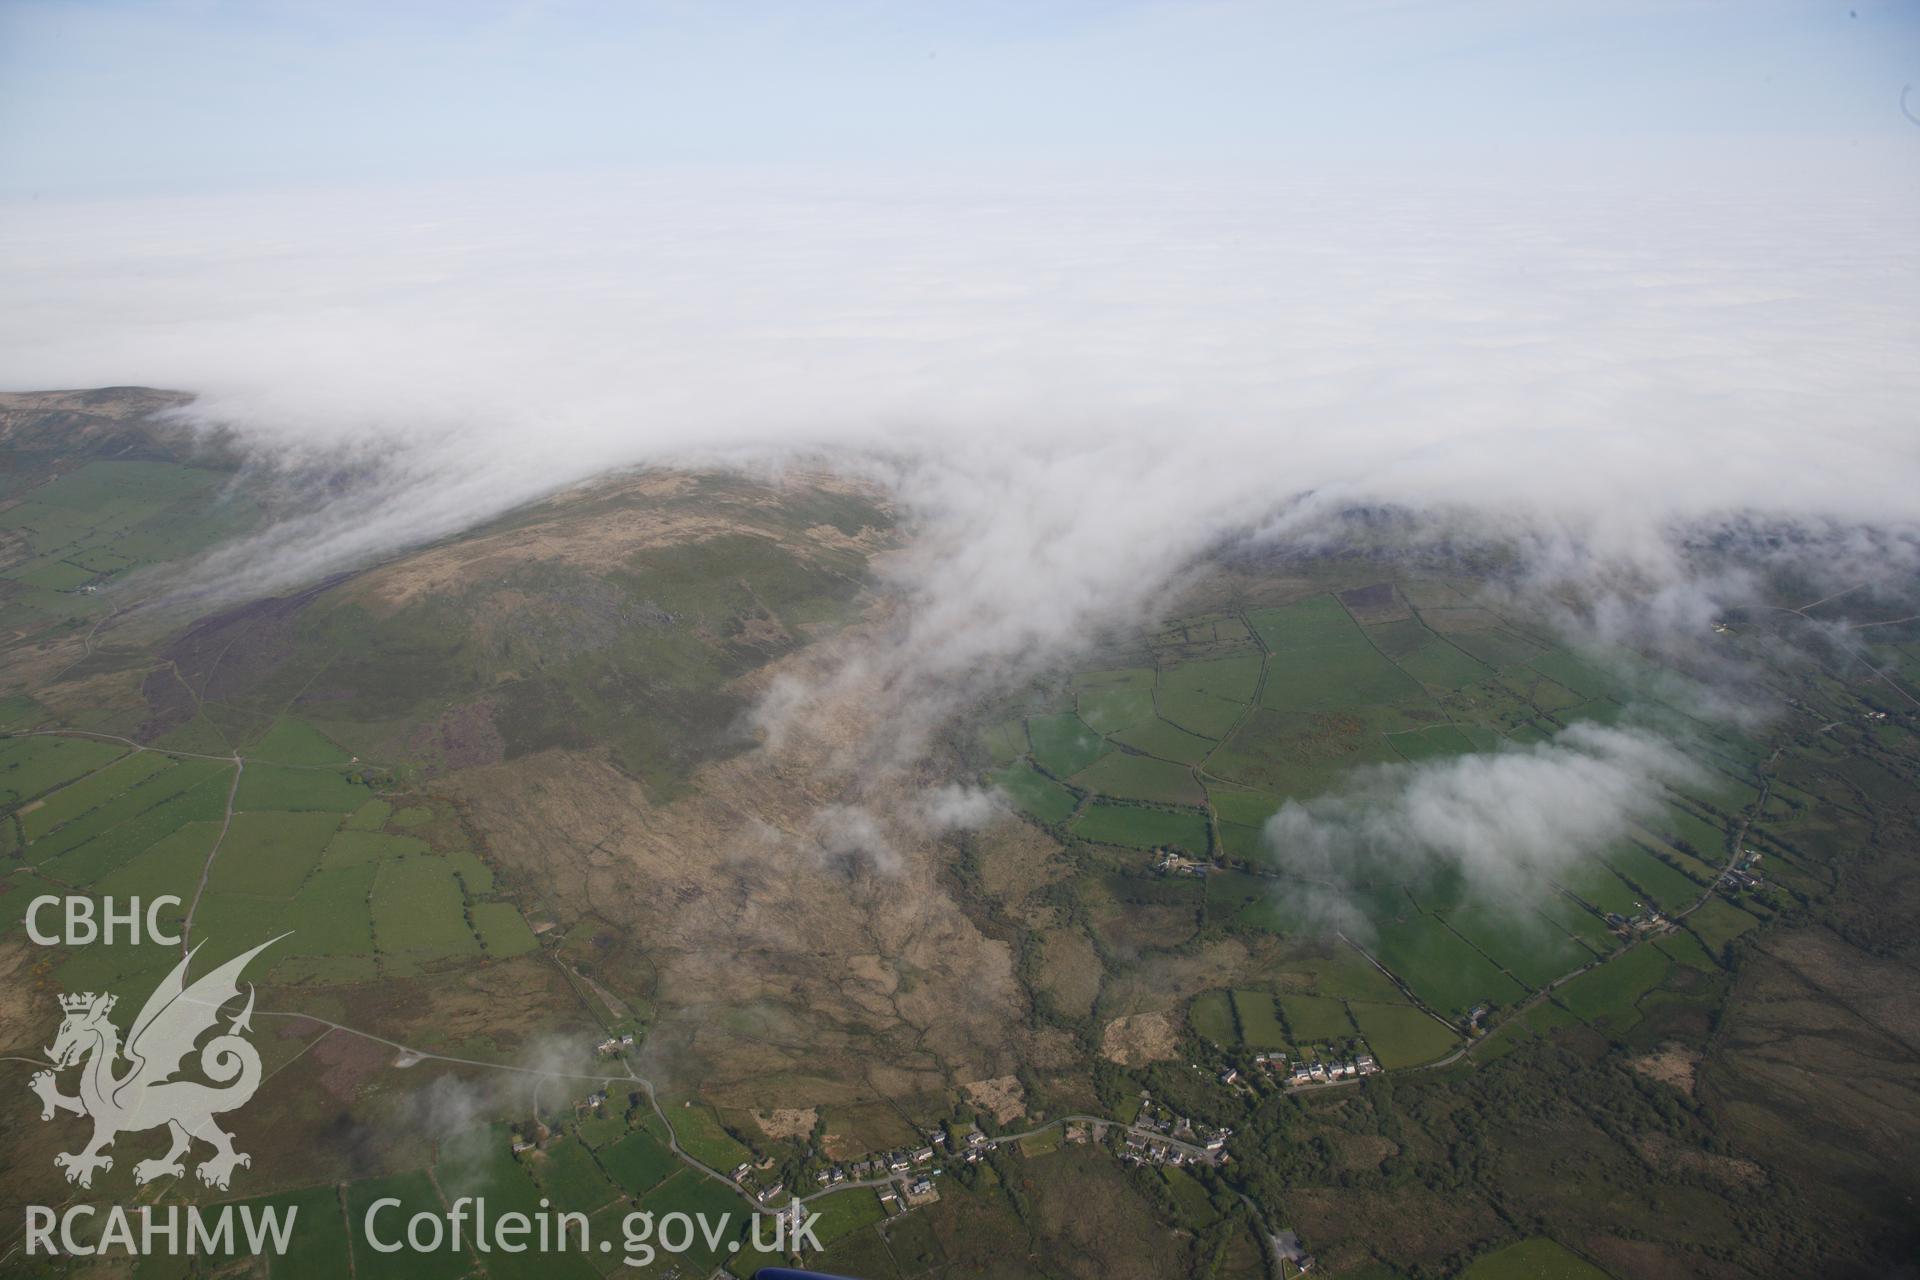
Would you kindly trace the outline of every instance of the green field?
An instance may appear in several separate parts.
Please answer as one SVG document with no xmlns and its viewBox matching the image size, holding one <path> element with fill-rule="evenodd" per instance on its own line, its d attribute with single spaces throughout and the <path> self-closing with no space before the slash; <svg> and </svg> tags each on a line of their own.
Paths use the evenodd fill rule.
<svg viewBox="0 0 1920 1280">
<path fill-rule="evenodd" d="M 683 1165 L 666 1146 L 645 1130 L 635 1130 L 611 1145 L 598 1150 L 597 1154 L 602 1165 L 615 1182 L 629 1194 L 637 1196 L 657 1185 Z"/>
<path fill-rule="evenodd" d="M 1259 707 L 1224 742 L 1206 766 L 1210 774 L 1277 796 L 1306 798 L 1337 785 L 1356 767 L 1372 764 L 1398 764 L 1404 761 L 1386 737 L 1361 716 L 1347 712 L 1283 713 Z"/>
<path fill-rule="evenodd" d="M 1190 733 L 1158 717 L 1114 735 L 1114 741 L 1161 759 L 1189 766 L 1201 763 L 1217 745 L 1212 739 Z"/>
<path fill-rule="evenodd" d="M 1754 917 L 1716 896 L 1708 898 L 1699 908 L 1688 915 L 1684 923 L 1699 939 L 1710 954 L 1718 956 L 1729 941 L 1759 925 Z"/>
<path fill-rule="evenodd" d="M 1329 997 L 1286 994 L 1277 999 L 1294 1043 L 1338 1040 L 1353 1035 L 1354 1027 L 1343 1000 Z"/>
<path fill-rule="evenodd" d="M 1246 711 L 1244 702 L 1231 701 L 1206 693 L 1184 690 L 1171 690 L 1163 686 L 1155 693 L 1155 705 L 1160 717 L 1187 732 L 1210 739 L 1217 739 L 1230 731 Z"/>
<path fill-rule="evenodd" d="M 1119 799 L 1130 799 L 1165 804 L 1199 805 L 1205 803 L 1205 791 L 1186 766 L 1145 756 L 1115 752 L 1102 758 L 1072 777 L 1074 785 Z"/>
<path fill-rule="evenodd" d="M 77 885 L 90 885 L 106 873 L 137 858 L 140 853 L 190 823 L 218 821 L 223 813 L 228 780 L 217 776 L 130 817 L 119 811 L 140 788 L 55 832 L 29 852 L 58 845 L 77 833 L 98 832 L 60 855 L 49 857 L 40 865 L 47 874 Z"/>
<path fill-rule="evenodd" d="M 1651 824 L 1682 852 L 1690 853 L 1716 868 L 1725 862 L 1728 851 L 1728 834 L 1718 821 L 1705 819 L 1682 805 L 1670 805 L 1664 815 Z"/>
<path fill-rule="evenodd" d="M 1100 735 L 1073 713 L 1033 717 L 1026 723 L 1034 759 L 1039 766 L 1057 778 L 1068 777 L 1087 767 L 1110 749 Z"/>
<path fill-rule="evenodd" d="M 147 751 L 129 754 L 90 774 L 63 787 L 20 815 L 21 826 L 26 839 L 30 842 L 118 796 L 151 777 L 172 767 L 174 761 L 163 753 Z M 47 739 L 51 742 L 72 741 L 64 739 Z"/>
<path fill-rule="evenodd" d="M 586 1146 L 572 1137 L 550 1143 L 532 1163 L 533 1172 L 553 1202 L 559 1208 L 591 1212 L 616 1198 L 620 1191 L 609 1181 Z"/>
<path fill-rule="evenodd" d="M 0 514 L 0 530 L 7 534 L 9 566 L 0 573 L 14 582 L 4 607 L 9 625 L 31 633 L 63 622 L 102 614 L 108 607 L 106 595 L 77 594 L 82 586 L 103 587 L 141 567 L 189 555 L 249 526 L 259 510 L 251 501 L 223 501 L 219 491 L 229 478 L 225 473 L 156 460 L 90 460 L 16 493 L 13 484 L 32 475 L 9 467 L 0 488 L 12 500 Z M 15 454 L 12 463 L 33 455 Z"/>
<path fill-rule="evenodd" d="M 1324 920 L 1317 908 L 1325 890 L 1317 886 L 1285 878 L 1252 876 L 1233 871 L 1216 872 L 1206 877 L 1206 901 L 1209 920 L 1287 935 L 1316 936 L 1324 931 Z"/>
<path fill-rule="evenodd" d="M 1095 801 L 1071 824 L 1072 833 L 1086 840 L 1141 849 L 1150 849 L 1169 845 L 1179 847 L 1194 855 L 1204 857 L 1209 849 L 1207 821 L 1201 814 L 1106 803 Z"/>
<path fill-rule="evenodd" d="M 1188 1018 L 1195 1032 L 1223 1046 L 1232 1046 L 1238 1039 L 1230 993 L 1223 989 L 1204 993 L 1194 998 L 1189 1008 Z"/>
<path fill-rule="evenodd" d="M 426 854 L 429 850 L 427 842 L 416 837 L 350 829 L 339 831 L 327 842 L 321 864 L 328 869 L 338 869 L 387 861 L 414 855 Z"/>
<path fill-rule="evenodd" d="M 1555 991 L 1555 998 L 1583 1020 L 1609 1030 L 1624 1030 L 1639 1019 L 1637 1004 L 1641 997 L 1665 980 L 1672 966 L 1670 958 L 1654 946 L 1642 944 L 1630 948 L 1593 971 L 1580 975 Z"/>
<path fill-rule="evenodd" d="M 1475 1260 L 1462 1274 L 1462 1280 L 1608 1280 L 1608 1273 L 1599 1269 L 1550 1239 L 1536 1238 L 1504 1247 Z"/>
<path fill-rule="evenodd" d="M 749 1158 L 750 1152 L 725 1130 L 711 1110 L 696 1104 L 691 1106 L 674 1105 L 666 1109 L 677 1141 L 687 1152 L 710 1167 L 724 1171 L 731 1169 L 741 1161 Z"/>
<path fill-rule="evenodd" d="M 1704 887 L 1640 846 L 1628 843 L 1608 849 L 1604 856 L 1610 867 L 1624 879 L 1644 892 L 1659 910 L 1670 913 L 1686 908 L 1702 896 Z"/>
<path fill-rule="evenodd" d="M 531 1217 L 541 1211 L 542 1188 L 528 1167 L 510 1152 L 511 1132 L 503 1125 L 497 1124 L 459 1134 L 442 1143 L 434 1174 L 443 1197 L 451 1202 L 467 1196 L 485 1200 L 490 1215 L 517 1212 Z M 482 1257 L 487 1274 L 495 1280 L 586 1280 L 596 1274 L 583 1254 L 579 1225 L 568 1226 L 563 1246 L 556 1235 L 555 1247 L 545 1251 L 531 1249 L 519 1254 L 493 1250 Z M 548 1212 L 584 1212 L 584 1206 L 553 1202 Z"/>
<path fill-rule="evenodd" d="M 1576 939 L 1592 952 L 1602 955 L 1610 953 L 1621 945 L 1621 940 L 1606 924 L 1602 918 L 1560 892 L 1549 890 L 1535 896 L 1529 903 L 1535 911 Z"/>
<path fill-rule="evenodd" d="M 351 1183 L 347 1192 L 347 1209 L 356 1240 L 364 1240 L 363 1224 L 370 1207 L 383 1198 L 397 1198 L 401 1203 L 383 1208 L 374 1221 L 374 1230 L 383 1240 L 404 1239 L 405 1224 L 416 1214 L 445 1212 L 440 1196 L 425 1171 L 417 1171 Z M 354 1249 L 356 1280 L 438 1280 L 464 1276 L 470 1268 L 469 1254 L 444 1240 L 440 1249 L 430 1252 L 408 1248 L 396 1253 L 383 1253 L 364 1247 Z"/>
<path fill-rule="evenodd" d="M 1355 1001 L 1350 1004 L 1353 1019 L 1381 1066 L 1391 1069 L 1416 1065 L 1442 1057 L 1458 1045 L 1459 1037 L 1424 1012 L 1410 1005 L 1386 1005 Z"/>
<path fill-rule="evenodd" d="M 1004 767 L 1026 753 L 1030 746 L 1024 723 L 1019 720 L 1011 720 L 982 728 L 979 739 L 996 767 Z"/>
<path fill-rule="evenodd" d="M 1220 849 L 1229 857 L 1257 864 L 1268 858 L 1271 852 L 1265 843 L 1262 833 L 1259 829 L 1222 821 L 1217 827 Z"/>
<path fill-rule="evenodd" d="M 1717 970 L 1719 966 L 1694 934 L 1683 929 L 1663 935 L 1656 940 L 1655 944 L 1659 949 L 1678 962 L 1705 972 Z"/>
<path fill-rule="evenodd" d="M 1584 902 L 1602 912 L 1610 912 L 1629 917 L 1636 915 L 1647 906 L 1645 899 L 1619 878 L 1601 859 L 1594 858 L 1571 865 L 1556 877 L 1559 884 Z"/>
<path fill-rule="evenodd" d="M 1424 685 L 1441 690 L 1456 690 L 1486 679 L 1491 673 L 1487 665 L 1439 636 L 1428 633 L 1430 638 L 1407 653 L 1394 655 L 1394 659 L 1403 671 Z"/>
<path fill-rule="evenodd" d="M 427 855 L 419 855 L 380 863 L 372 889 L 372 920 L 377 947 L 387 961 L 408 955 L 423 959 L 479 954 L 478 942 L 465 920 L 465 899 L 451 869 L 443 859 Z"/>
<path fill-rule="evenodd" d="M 385 826 L 393 811 L 391 803 L 383 799 L 376 798 L 368 801 L 349 815 L 343 824 L 344 829 L 360 831 L 379 831 Z"/>
<path fill-rule="evenodd" d="M 473 927 L 489 955 L 497 959 L 509 958 L 537 949 L 539 942 L 518 909 L 508 902 L 478 902 L 470 907 Z"/>
<path fill-rule="evenodd" d="M 1081 689 L 1077 697 L 1079 717 L 1101 734 L 1112 734 L 1149 721 L 1155 716 L 1151 671 L 1145 673 L 1145 683 L 1132 682 Z"/>
<path fill-rule="evenodd" d="M 669 1214 L 682 1213 L 696 1219 L 701 1215 L 717 1226 L 725 1217 L 731 1237 L 737 1238 L 748 1230 L 751 1210 L 735 1191 L 690 1168 L 685 1167 L 641 1198 L 641 1211 L 652 1213 L 656 1223 Z M 689 1251 L 673 1256 L 670 1263 L 656 1262 L 655 1267 L 663 1273 L 670 1266 L 680 1276 L 705 1275 L 707 1270 L 731 1254 L 724 1242 L 715 1250 L 708 1249 L 703 1237 L 696 1230 L 694 1245 Z"/>
<path fill-rule="evenodd" d="M 1564 650 L 1555 649 L 1539 655 L 1529 660 L 1528 665 L 1560 684 L 1589 699 L 1609 698 L 1622 688 L 1618 679 L 1601 671 L 1590 663 Z"/>
<path fill-rule="evenodd" d="M 1446 924 L 1524 983 L 1536 989 L 1592 961 L 1593 954 L 1545 918 L 1516 904 L 1496 906 L 1471 906 L 1448 909 L 1442 913 Z"/>
<path fill-rule="evenodd" d="M 1387 704 L 1424 696 L 1421 686 L 1379 651 L 1333 596 L 1321 596 L 1281 609 L 1258 610 L 1248 617 L 1269 652 L 1266 681 L 1261 694 L 1261 705 L 1275 711 L 1322 712 L 1369 704 Z"/>
<path fill-rule="evenodd" d="M 1477 749 L 1474 741 L 1459 727 L 1449 724 L 1443 724 L 1415 730 L 1401 731 L 1388 735 L 1389 744 L 1406 760 L 1413 763 L 1468 754 Z"/>
<path fill-rule="evenodd" d="M 351 755 L 308 722 L 283 715 L 274 722 L 260 740 L 247 749 L 246 755 L 267 764 L 294 765 L 327 765 L 348 763 Z"/>
<path fill-rule="evenodd" d="M 1279 801 L 1264 793 L 1219 786 L 1209 788 L 1209 799 L 1222 821 L 1253 828 L 1261 827 L 1280 807 Z"/>
<path fill-rule="evenodd" d="M 856 1230 L 880 1220 L 886 1215 L 874 1190 L 866 1188 L 852 1188 L 822 1197 L 806 1205 L 809 1214 L 818 1216 L 814 1226 L 814 1236 L 824 1245 L 829 1245 Z"/>
<path fill-rule="evenodd" d="M 28 845 L 29 860 L 44 863 L 122 826 L 150 828 L 152 820 L 148 815 L 164 808 L 173 799 L 217 780 L 231 782 L 232 767 L 203 761 L 176 762 L 65 822 Z M 219 787 L 219 802 L 211 816 L 218 816 L 224 810 L 225 786 Z M 151 839 L 166 834 L 164 830 L 155 832 Z M 203 807 L 194 817 L 207 816 Z"/>
<path fill-rule="evenodd" d="M 361 807 L 372 796 L 367 788 L 343 774 L 326 768 L 281 766 L 269 764 L 248 764 L 243 772 L 234 805 L 239 810 L 268 810 L 325 811 L 346 814 Z"/>
<path fill-rule="evenodd" d="M 1206 695 L 1236 706 L 1252 699 L 1258 687 L 1263 661 L 1257 653 L 1249 655 L 1179 663 L 1166 669 L 1160 674 L 1159 688 L 1162 693 Z"/>
<path fill-rule="evenodd" d="M 235 815 L 210 871 L 208 889 L 278 898 L 290 897 L 316 867 L 340 820 L 334 814 L 255 812 Z"/>
<path fill-rule="evenodd" d="M 1046 824 L 1057 825 L 1071 815 L 1078 804 L 1078 797 L 1023 761 L 993 775 L 993 781 L 1015 807 Z"/>
<path fill-rule="evenodd" d="M 1403 919 L 1376 924 L 1377 936 L 1374 948 L 1375 956 L 1432 1007 L 1445 1015 L 1460 1015 L 1479 1003 L 1506 1004 L 1524 996 L 1524 989 L 1432 916 L 1412 914 Z"/>
<path fill-rule="evenodd" d="M 1237 989 L 1232 992 L 1232 1000 L 1243 1043 L 1255 1049 L 1280 1049 L 1289 1045 L 1288 1034 L 1276 1015 L 1274 998 L 1269 992 Z"/>
<path fill-rule="evenodd" d="M 349 1230 L 343 1215 L 338 1189 L 330 1184 L 259 1199 L 252 1203 L 283 1205 L 297 1214 L 296 1246 L 283 1256 L 272 1257 L 269 1262 L 269 1274 L 273 1280 L 331 1280 L 349 1271 Z"/>
</svg>

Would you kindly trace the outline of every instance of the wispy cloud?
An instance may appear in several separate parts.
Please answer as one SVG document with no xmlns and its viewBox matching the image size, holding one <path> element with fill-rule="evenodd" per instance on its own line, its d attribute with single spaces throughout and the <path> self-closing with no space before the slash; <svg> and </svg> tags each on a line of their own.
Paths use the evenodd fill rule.
<svg viewBox="0 0 1920 1280">
<path fill-rule="evenodd" d="M 1549 893 L 1552 879 L 1625 837 L 1635 825 L 1653 820 L 1668 802 L 1664 788 L 1700 781 L 1704 770 L 1666 738 L 1644 729 L 1619 729 L 1585 723 L 1573 725 L 1548 742 L 1420 765 L 1379 767 L 1359 775 L 1345 788 L 1304 803 L 1291 801 L 1267 823 L 1262 835 L 1276 866 L 1324 889 L 1328 906 L 1344 902 L 1349 887 L 1414 882 L 1457 870 L 1484 900 Z"/>
</svg>

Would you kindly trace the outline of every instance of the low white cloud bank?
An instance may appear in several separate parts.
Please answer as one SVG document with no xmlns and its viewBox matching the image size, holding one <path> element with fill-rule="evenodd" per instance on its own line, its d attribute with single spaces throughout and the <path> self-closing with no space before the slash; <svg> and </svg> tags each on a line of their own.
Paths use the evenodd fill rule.
<svg viewBox="0 0 1920 1280">
<path fill-rule="evenodd" d="M 1667 519 L 1746 509 L 1875 519 L 1912 516 L 1916 252 L 1905 186 L 1797 189 L 1791 183 L 1545 186 L 1518 175 L 1491 185 L 1307 181 L 827 187 L 660 180 L 4 208 L 0 383 L 13 388 L 141 383 L 199 391 L 205 411 L 275 448 L 333 462 L 352 449 L 377 449 L 422 502 L 313 550 L 318 557 L 441 529 L 611 465 L 740 450 L 856 448 L 942 462 L 973 478 L 938 495 L 988 519 L 1013 508 L 1040 533 L 1070 531 L 1121 491 L 1141 507 L 1180 508 L 1153 528 L 1251 515 L 1250 506 L 1313 489 L 1361 499 L 1498 507 L 1646 552 Z M 1021 479 L 1030 460 L 1060 504 L 1034 510 Z"/>
<path fill-rule="evenodd" d="M 198 391 L 197 415 L 236 427 L 264 458 L 356 473 L 322 513 L 288 522 L 212 562 L 209 575 L 245 591 L 272 589 L 458 529 L 613 466 L 822 461 L 877 477 L 900 497 L 920 536 L 891 572 L 912 601 L 907 645 L 916 679 L 964 683 L 982 668 L 1047 661 L 1094 624 L 1142 610 L 1196 557 L 1236 537 L 1309 537 L 1333 510 L 1388 503 L 1522 543 L 1553 572 L 1618 573 L 1637 593 L 1686 579 L 1682 540 L 1735 519 L 1912 534 L 1920 491 L 1920 308 L 1910 182 L 1884 173 L 1822 183 L 1611 177 L 1556 184 L 1525 168 L 1491 180 L 1447 178 L 878 183 L 573 180 L 509 187 L 346 192 L 0 209 L 0 385 L 16 388 L 142 383 Z M 1696 624 L 1709 608 L 1682 591 L 1673 610 Z"/>
<path fill-rule="evenodd" d="M 614 467 L 823 463 L 875 479 L 895 494 L 916 535 L 885 571 L 910 605 L 890 643 L 850 658 L 841 688 L 944 709 L 1061 659 L 1095 627 L 1138 617 L 1210 551 L 1251 539 L 1295 546 L 1327 535 L 1329 514 L 1375 505 L 1517 548 L 1538 579 L 1595 588 L 1569 609 L 1612 634 L 1699 630 L 1749 584 L 1736 556 L 1699 567 L 1717 534 L 1792 531 L 1781 554 L 1875 572 L 1913 563 L 1920 512 L 1920 262 L 1910 165 L 1821 180 L 1602 175 L 1561 183 L 1521 164 L 1498 177 L 877 183 L 569 180 L 545 185 L 0 207 L 0 386 L 21 389 L 146 384 L 198 392 L 196 416 L 233 427 L 264 464 L 344 475 L 326 505 L 213 557 L 201 581 L 239 593 L 273 590 L 459 529 Z M 1283 810 L 1268 835 L 1296 870 L 1456 862 L 1486 888 L 1523 883 L 1617 837 L 1686 774 L 1682 757 L 1649 733 L 1576 727 L 1550 745 L 1373 775 L 1358 791 Z M 901 855 L 871 811 L 849 804 L 822 811 L 810 835 L 830 860 L 891 871 Z M 988 800 L 956 793 L 921 815 L 935 829 L 984 821 Z M 788 684 L 761 711 L 769 726 L 837 693 Z M 874 760 L 909 760 L 922 742 L 871 744 Z M 932 715 L 881 714 L 897 726 L 931 725 Z"/>
<path fill-rule="evenodd" d="M 1488 899 L 1551 893 L 1551 878 L 1627 836 L 1634 826 L 1654 820 L 1667 804 L 1666 788 L 1700 780 L 1703 771 L 1679 748 L 1651 731 L 1578 723 L 1543 743 L 1417 765 L 1382 767 L 1365 772 L 1340 791 L 1302 803 L 1289 801 L 1267 824 L 1262 835 L 1277 867 L 1320 887 L 1328 916 L 1352 886 L 1407 883 L 1458 868 L 1473 891 Z"/>
</svg>

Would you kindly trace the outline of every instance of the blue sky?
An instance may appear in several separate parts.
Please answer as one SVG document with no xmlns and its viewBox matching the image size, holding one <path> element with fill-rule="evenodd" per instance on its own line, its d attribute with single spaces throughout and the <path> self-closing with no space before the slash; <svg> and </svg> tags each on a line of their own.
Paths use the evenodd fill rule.
<svg viewBox="0 0 1920 1280">
<path fill-rule="evenodd" d="M 888 481 L 927 532 L 904 574 L 920 609 L 915 652 L 945 677 L 1039 657 L 1138 609 L 1185 564 L 1253 528 L 1283 540 L 1345 504 L 1393 504 L 1513 538 L 1547 576 L 1598 564 L 1600 580 L 1650 585 L 1620 617 L 1695 635 L 1722 607 L 1675 541 L 1728 519 L 1887 526 L 1914 537 L 1920 281 L 1920 130 L 1900 113 L 1901 84 L 1920 75 L 1915 4 L 1740 3 L 849 4 L 0 3 L 0 389 L 148 384 L 194 391 L 198 417 L 233 428 L 266 459 L 384 458 L 367 486 L 206 566 L 222 591 L 267 592 L 449 533 L 617 466 L 827 458 Z"/>
<path fill-rule="evenodd" d="M 227 0 L 0 0 L 0 194 L 51 197 L 450 177 L 499 177 L 555 171 L 839 166 L 937 171 L 952 165 L 1187 164 L 1254 170 L 1303 160 L 1383 166 L 1439 148 L 1667 145 L 1677 139 L 1746 148 L 1788 142 L 1851 146 L 1920 132 L 1898 112 L 1901 84 L 1920 75 L 1920 5 L 1872 3 L 1342 4 L 914 3 L 232 3 Z"/>
</svg>

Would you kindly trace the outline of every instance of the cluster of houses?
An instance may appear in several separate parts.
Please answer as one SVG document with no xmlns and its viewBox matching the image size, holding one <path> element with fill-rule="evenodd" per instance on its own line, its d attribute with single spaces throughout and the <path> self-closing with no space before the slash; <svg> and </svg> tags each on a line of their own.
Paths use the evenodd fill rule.
<svg viewBox="0 0 1920 1280">
<path fill-rule="evenodd" d="M 1642 935 L 1664 932 L 1672 928 L 1672 924 L 1657 910 L 1648 908 L 1638 914 L 1629 917 L 1617 912 L 1608 912 L 1605 917 L 1606 924 L 1615 931 L 1623 934 Z"/>
<path fill-rule="evenodd" d="M 1185 875 L 1199 877 L 1207 876 L 1211 864 L 1187 857 L 1171 848 L 1162 848 L 1157 859 L 1152 865 L 1155 871 L 1167 875 Z"/>
<path fill-rule="evenodd" d="M 1218 1163 L 1233 1129 L 1226 1127 L 1216 1128 L 1173 1113 L 1148 1101 L 1136 1118 L 1123 1145 L 1123 1158 L 1130 1153 L 1137 1156 L 1151 1154 L 1155 1163 Z"/>
<path fill-rule="evenodd" d="M 933 1179 L 941 1171 L 931 1167 L 939 1145 L 948 1145 L 969 1162 L 977 1161 L 989 1142 L 976 1127 L 964 1137 L 950 1141 L 942 1130 L 927 1131 L 928 1144 L 915 1149 L 899 1149 L 845 1166 L 836 1165 L 816 1175 L 816 1181 L 828 1189 L 850 1180 L 869 1180 L 889 1176 L 887 1184 L 880 1189 L 878 1199 L 889 1216 L 936 1201 L 941 1197 Z"/>
<path fill-rule="evenodd" d="M 879 1200 L 884 1210 L 891 1216 L 905 1211 L 910 1208 L 936 1202 L 940 1198 L 938 1190 L 929 1176 L 922 1175 L 912 1179 L 890 1184 L 879 1193 Z"/>
<path fill-rule="evenodd" d="M 1331 1048 L 1317 1048 L 1313 1059 L 1298 1061 L 1289 1069 L 1289 1055 L 1279 1052 L 1262 1052 L 1255 1055 L 1254 1061 L 1256 1066 L 1279 1077 L 1288 1088 L 1358 1078 L 1379 1073 L 1382 1069 L 1372 1054 L 1367 1052 L 1352 1052 L 1343 1057 Z M 1223 1075 L 1223 1081 L 1233 1083 Z"/>
<path fill-rule="evenodd" d="M 1286 1084 L 1291 1087 L 1359 1078 L 1379 1073 L 1382 1069 L 1370 1053 L 1360 1053 L 1345 1059 L 1323 1059 L 1295 1064 L 1286 1079 Z"/>
<path fill-rule="evenodd" d="M 1160 1164 L 1179 1166 L 1189 1162 L 1202 1163 L 1200 1158 L 1169 1142 L 1130 1131 L 1124 1140 L 1120 1158 L 1127 1165 Z"/>
<path fill-rule="evenodd" d="M 1762 860 L 1762 853 L 1751 849 L 1743 849 L 1741 859 L 1725 874 L 1725 879 L 1742 888 L 1752 890 L 1763 887 L 1765 882 L 1757 866 Z"/>
<path fill-rule="evenodd" d="M 1287 1054 L 1275 1052 L 1258 1054 L 1255 1058 L 1256 1065 L 1279 1076 L 1288 1088 L 1359 1078 L 1379 1073 L 1382 1069 L 1373 1055 L 1367 1052 L 1355 1052 L 1343 1057 L 1328 1049 L 1320 1049 L 1312 1060 L 1302 1060 L 1289 1067 Z"/>
<path fill-rule="evenodd" d="M 775 1162 L 769 1157 L 757 1165 L 743 1161 L 730 1172 L 731 1179 L 744 1192 L 752 1197 L 761 1207 L 773 1207 L 779 1204 L 786 1189 L 783 1183 L 775 1181 L 763 1187 L 758 1184 L 756 1171 L 763 1172 L 773 1168 Z"/>
<path fill-rule="evenodd" d="M 935 1129 L 929 1133 L 930 1143 L 915 1149 L 898 1149 L 845 1165 L 835 1165 L 816 1173 L 815 1180 L 822 1188 L 831 1189 L 850 1181 L 869 1181 L 894 1175 L 913 1175 L 905 1184 L 910 1203 L 918 1203 L 912 1196 L 923 1194 L 912 1189 L 916 1183 L 928 1181 L 927 1174 L 936 1154 L 935 1142 L 944 1141 L 944 1134 Z M 976 1161 L 986 1138 L 976 1128 L 969 1136 L 975 1145 L 966 1151 L 964 1158 Z M 895 1191 L 891 1183 L 881 1198 L 884 1202 Z"/>
<path fill-rule="evenodd" d="M 599 1043 L 596 1047 L 596 1054 L 605 1057 L 618 1056 L 625 1050 L 632 1048 L 636 1040 L 632 1033 L 624 1033 L 615 1038 L 611 1036 Z"/>
</svg>

